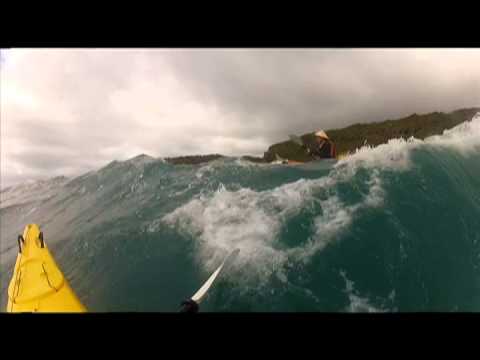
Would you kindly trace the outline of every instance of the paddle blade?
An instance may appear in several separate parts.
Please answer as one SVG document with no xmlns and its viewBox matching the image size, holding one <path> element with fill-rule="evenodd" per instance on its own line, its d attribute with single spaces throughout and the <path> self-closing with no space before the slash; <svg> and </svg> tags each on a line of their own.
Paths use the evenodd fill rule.
<svg viewBox="0 0 480 360">
<path fill-rule="evenodd" d="M 191 300 L 195 301 L 198 304 L 203 300 L 208 291 L 211 287 L 216 279 L 220 274 L 224 268 L 228 268 L 233 262 L 238 255 L 240 251 L 239 249 L 235 249 L 228 255 L 222 263 L 202 286 L 192 297 Z"/>
</svg>

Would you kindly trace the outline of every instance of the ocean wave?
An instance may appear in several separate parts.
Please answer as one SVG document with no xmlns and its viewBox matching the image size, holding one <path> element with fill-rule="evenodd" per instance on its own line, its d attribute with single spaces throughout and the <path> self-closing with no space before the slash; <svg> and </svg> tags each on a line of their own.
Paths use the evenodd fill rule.
<svg viewBox="0 0 480 360">
<path fill-rule="evenodd" d="M 376 306 L 372 304 L 372 300 L 367 297 L 369 296 L 361 296 L 355 288 L 355 283 L 347 277 L 346 272 L 342 270 L 340 273 L 341 276 L 345 282 L 345 287 L 344 291 L 348 298 L 348 304 L 344 311 L 354 313 L 378 313 L 382 312 L 395 311 L 396 308 L 388 309 L 385 303 Z M 393 289 L 392 291 L 386 300 L 390 303 L 393 303 L 395 299 L 395 292 Z"/>
<path fill-rule="evenodd" d="M 440 135 L 432 136 L 422 140 L 411 137 L 407 139 L 401 138 L 390 139 L 388 143 L 379 145 L 375 147 L 367 145 L 357 149 L 355 153 L 337 162 L 336 167 L 347 167 L 348 171 L 355 172 L 359 167 L 368 168 L 373 168 L 385 170 L 391 170 L 404 171 L 409 169 L 411 165 L 411 154 L 412 150 L 424 147 L 437 148 L 448 148 L 458 152 L 464 155 L 468 155 L 480 151 L 480 113 L 477 113 L 471 120 L 458 125 L 451 129 L 446 130 Z"/>
<path fill-rule="evenodd" d="M 260 191 L 244 188 L 234 191 L 221 186 L 213 193 L 202 194 L 166 215 L 162 219 L 164 224 L 176 227 L 196 240 L 198 247 L 196 255 L 207 269 L 211 270 L 231 248 L 240 248 L 239 265 L 251 267 L 253 273 L 269 276 L 275 271 L 282 271 L 282 267 L 289 261 L 298 261 L 307 262 L 317 252 L 321 250 L 352 223 L 353 219 L 363 208 L 380 206 L 383 198 L 383 191 L 378 171 L 373 171 L 366 181 L 369 191 L 358 203 L 351 205 L 344 204 L 337 196 L 335 186 L 341 182 L 347 182 L 349 178 L 339 170 L 317 179 L 303 179 L 268 190 Z M 311 225 L 311 236 L 303 245 L 292 248 L 285 248 L 279 240 L 279 235 L 283 228 L 288 227 L 289 221 L 303 211 L 307 211 L 313 218 Z M 320 206 L 321 215 L 316 215 L 315 206 Z"/>
<path fill-rule="evenodd" d="M 480 116 L 478 115 L 470 121 L 445 132 L 441 136 L 429 138 L 424 141 L 412 138 L 408 139 L 392 139 L 388 143 L 372 148 L 368 146 L 363 147 L 351 156 L 338 162 L 327 175 L 316 179 L 302 179 L 268 190 L 260 191 L 244 188 L 234 191 L 221 186 L 216 191 L 200 195 L 163 217 L 162 221 L 165 225 L 176 227 L 196 240 L 199 249 L 197 255 L 208 270 L 212 268 L 231 248 L 241 248 L 240 262 L 241 266 L 249 266 L 263 275 L 272 273 L 272 268 L 279 272 L 289 261 L 299 261 L 305 263 L 349 229 L 358 217 L 361 217 L 365 209 L 382 207 L 386 194 L 382 179 L 385 171 L 404 172 L 411 168 L 412 161 L 411 154 L 412 150 L 428 146 L 447 145 L 462 151 L 466 148 L 461 140 L 466 139 L 469 146 L 474 148 L 480 141 L 479 130 Z M 315 204 L 320 208 L 309 213 L 312 218 L 308 239 L 295 247 L 283 248 L 279 238 L 282 228 L 287 227 L 290 221 L 302 211 L 308 211 Z M 338 186 L 343 183 L 350 183 L 361 171 L 367 169 L 366 175 L 358 179 L 367 190 L 355 203 L 347 204 L 340 199 Z M 212 170 L 212 164 L 200 168 L 204 172 Z"/>
<path fill-rule="evenodd" d="M 293 167 L 245 163 L 236 158 L 220 159 L 207 164 L 174 166 L 159 159 L 143 157 L 113 162 L 102 168 L 72 179 L 63 178 L 26 183 L 1 191 L 2 274 L 13 265 L 17 251 L 16 236 L 28 222 L 40 223 L 48 242 L 62 266 L 75 275 L 72 285 L 98 301 L 129 299 L 130 303 L 147 301 L 137 287 L 139 277 L 153 283 L 161 278 L 164 288 L 153 286 L 149 290 L 154 299 L 149 303 L 154 310 L 159 302 L 169 305 L 194 290 L 233 248 L 240 248 L 240 254 L 211 302 L 212 309 L 238 309 L 315 309 L 331 311 L 386 311 L 426 309 L 479 309 L 478 294 L 471 294 L 477 282 L 480 265 L 480 252 L 477 221 L 480 209 L 478 153 L 480 140 L 480 114 L 471 120 L 439 135 L 425 139 L 394 139 L 375 148 L 365 147 L 335 164 L 324 162 Z M 101 285 L 92 280 L 96 277 L 103 279 Z M 99 257 L 108 261 L 95 264 Z"/>
</svg>

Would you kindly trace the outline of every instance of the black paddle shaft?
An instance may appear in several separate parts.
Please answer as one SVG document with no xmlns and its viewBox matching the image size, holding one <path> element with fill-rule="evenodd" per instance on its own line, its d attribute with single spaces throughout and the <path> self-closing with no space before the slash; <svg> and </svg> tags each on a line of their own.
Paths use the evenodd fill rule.
<svg viewBox="0 0 480 360">
<path fill-rule="evenodd" d="M 199 309 L 199 307 L 198 303 L 191 299 L 187 300 L 186 300 L 181 303 L 180 313 L 198 313 Z"/>
</svg>

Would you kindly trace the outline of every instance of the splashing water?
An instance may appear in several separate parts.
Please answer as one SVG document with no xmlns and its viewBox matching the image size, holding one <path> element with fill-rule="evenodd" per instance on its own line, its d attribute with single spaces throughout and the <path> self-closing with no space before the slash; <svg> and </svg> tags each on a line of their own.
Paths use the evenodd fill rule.
<svg viewBox="0 0 480 360">
<path fill-rule="evenodd" d="M 115 161 L 100 169 L 72 179 L 62 178 L 33 182 L 1 190 L 1 243 L 2 309 L 6 302 L 6 292 L 17 250 L 16 237 L 27 223 L 36 222 L 41 226 L 52 252 L 74 289 L 90 311 L 176 311 L 180 301 L 192 294 L 232 248 L 240 248 L 240 253 L 232 267 L 205 302 L 203 310 L 209 311 L 480 311 L 480 133 L 480 118 L 478 114 L 473 119 L 439 135 L 424 139 L 394 139 L 375 148 L 363 147 L 351 156 L 337 162 L 327 161 L 296 166 L 254 164 L 237 159 L 220 159 L 207 164 L 174 166 L 144 155 L 124 162 Z"/>
</svg>

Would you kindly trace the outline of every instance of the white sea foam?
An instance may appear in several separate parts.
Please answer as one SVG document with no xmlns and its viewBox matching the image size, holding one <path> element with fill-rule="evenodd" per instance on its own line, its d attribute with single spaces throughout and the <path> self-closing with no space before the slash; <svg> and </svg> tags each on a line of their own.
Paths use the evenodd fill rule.
<svg viewBox="0 0 480 360">
<path fill-rule="evenodd" d="M 239 248 L 240 254 L 236 261 L 238 266 L 249 267 L 249 273 L 267 275 L 281 271 L 288 260 L 297 261 L 308 261 L 311 256 L 322 249 L 351 224 L 358 211 L 364 207 L 377 206 L 381 203 L 383 193 L 378 172 L 374 171 L 370 174 L 370 191 L 359 204 L 349 205 L 344 204 L 335 193 L 335 187 L 339 182 L 348 181 L 350 175 L 340 170 L 334 170 L 327 176 L 317 179 L 303 179 L 268 190 L 260 191 L 244 188 L 234 191 L 225 189 L 222 185 L 215 193 L 202 194 L 162 218 L 164 224 L 175 226 L 183 232 L 191 235 L 196 241 L 198 248 L 197 255 L 210 271 L 230 249 Z M 286 249 L 279 241 L 279 234 L 285 224 L 302 211 L 308 211 L 315 205 L 320 205 L 323 214 L 316 217 L 312 224 L 312 235 L 305 244 L 295 248 Z"/>
<path fill-rule="evenodd" d="M 480 151 L 480 113 L 477 113 L 472 120 L 463 123 L 451 129 L 444 131 L 442 135 L 433 136 L 425 139 L 425 142 L 430 145 L 434 146 L 447 148 L 455 150 L 459 152 L 463 155 L 468 155 L 474 152 Z"/>
<path fill-rule="evenodd" d="M 267 210 L 257 205 L 260 200 L 255 191 L 248 189 L 243 189 L 233 192 L 221 188 L 211 196 L 202 195 L 164 217 L 164 221 L 170 224 L 177 224 L 181 230 L 189 233 L 199 239 L 198 248 L 198 254 L 205 261 L 205 265 L 210 269 L 217 264 L 222 256 L 233 248 L 240 248 L 240 263 L 250 261 L 256 262 L 264 258 L 270 258 L 273 262 L 281 260 L 282 253 L 275 249 L 274 241 L 280 228 L 280 219 L 268 213 Z"/>
<path fill-rule="evenodd" d="M 312 234 L 308 242 L 304 245 L 300 247 L 294 248 L 289 251 L 291 255 L 304 262 L 308 262 L 312 256 L 336 239 L 346 231 L 362 209 L 380 207 L 383 203 L 384 193 L 379 175 L 379 171 L 375 170 L 370 174 L 371 178 L 366 182 L 369 186 L 369 192 L 363 197 L 362 201 L 352 205 L 347 205 L 341 202 L 338 196 L 334 195 L 320 202 L 322 210 L 322 214 L 315 217 L 314 221 Z"/>
<path fill-rule="evenodd" d="M 344 311 L 349 312 L 365 312 L 370 313 L 383 312 L 387 311 L 385 309 L 373 306 L 368 298 L 364 296 L 363 297 L 359 295 L 354 286 L 354 282 L 347 277 L 345 271 L 341 271 L 340 274 L 345 281 L 345 292 L 347 295 L 349 300 L 349 304 Z M 389 299 L 393 299 L 395 293 L 394 292 L 389 295 Z"/>
<path fill-rule="evenodd" d="M 335 167 L 346 167 L 347 171 L 354 172 L 359 168 L 373 168 L 387 170 L 398 170 L 400 171 L 409 169 L 411 162 L 410 154 L 411 150 L 421 145 L 423 141 L 412 137 L 406 140 L 404 139 L 392 139 L 388 141 L 388 143 L 379 145 L 376 147 L 364 146 L 357 150 L 354 154 L 339 161 Z"/>
<path fill-rule="evenodd" d="M 362 215 L 364 209 L 382 206 L 385 196 L 381 173 L 385 171 L 407 171 L 411 165 L 411 150 L 425 146 L 446 146 L 463 151 L 467 149 L 475 149 L 480 142 L 480 114 L 471 120 L 443 133 L 443 135 L 429 138 L 424 141 L 412 138 L 408 139 L 392 139 L 388 143 L 372 148 L 365 146 L 349 157 L 338 162 L 327 176 L 311 180 L 302 179 L 266 191 L 256 191 L 244 188 L 234 191 L 221 187 L 214 193 L 202 194 L 164 217 L 161 222 L 176 227 L 192 235 L 197 241 L 199 255 L 208 268 L 215 266 L 226 252 L 235 247 L 240 248 L 241 252 L 237 262 L 242 265 L 256 267 L 258 271 L 268 272 L 280 268 L 288 260 L 305 262 L 347 231 L 357 217 Z M 285 249 L 278 241 L 278 236 L 284 224 L 290 219 L 314 204 L 319 204 L 322 210 L 320 215 L 315 216 L 312 224 L 310 237 L 296 248 Z M 368 169 L 366 183 L 370 191 L 358 202 L 353 204 L 344 204 L 336 192 L 336 185 L 351 180 L 361 169 Z M 215 170 L 218 164 L 211 163 L 200 168 L 197 172 L 198 177 Z"/>
<path fill-rule="evenodd" d="M 468 155 L 474 152 L 480 151 L 480 113 L 477 113 L 470 121 L 466 121 L 451 129 L 445 130 L 442 134 L 429 137 L 424 140 L 417 139 L 412 137 L 408 139 L 390 139 L 388 143 L 373 147 L 367 145 L 357 149 L 354 154 L 339 161 L 335 166 L 336 168 L 341 167 L 346 168 L 347 171 L 354 172 L 360 167 L 403 171 L 409 169 L 411 164 L 411 150 L 422 147 L 447 148 L 458 152 L 463 155 Z"/>
</svg>

